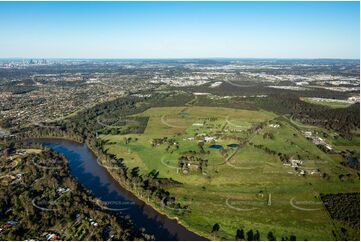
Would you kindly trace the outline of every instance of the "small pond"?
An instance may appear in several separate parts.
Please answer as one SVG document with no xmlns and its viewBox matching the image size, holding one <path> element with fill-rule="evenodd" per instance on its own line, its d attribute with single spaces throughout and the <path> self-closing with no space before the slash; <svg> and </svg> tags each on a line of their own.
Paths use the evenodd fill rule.
<svg viewBox="0 0 361 242">
<path fill-rule="evenodd" d="M 224 147 L 222 145 L 214 144 L 212 145 L 210 145 L 209 148 L 214 149 L 221 149 Z"/>
</svg>

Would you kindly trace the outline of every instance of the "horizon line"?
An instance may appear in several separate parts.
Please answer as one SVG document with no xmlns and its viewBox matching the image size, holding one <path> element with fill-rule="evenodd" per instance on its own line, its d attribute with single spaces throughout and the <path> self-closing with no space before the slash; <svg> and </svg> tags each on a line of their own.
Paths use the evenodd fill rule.
<svg viewBox="0 0 361 242">
<path fill-rule="evenodd" d="M 356 58 L 342 57 L 0 57 L 0 60 L 21 59 L 42 59 L 65 60 L 202 60 L 209 59 L 213 60 L 220 59 L 241 59 L 239 60 L 245 59 L 264 60 L 268 59 L 291 60 L 360 60 L 360 57 Z"/>
</svg>

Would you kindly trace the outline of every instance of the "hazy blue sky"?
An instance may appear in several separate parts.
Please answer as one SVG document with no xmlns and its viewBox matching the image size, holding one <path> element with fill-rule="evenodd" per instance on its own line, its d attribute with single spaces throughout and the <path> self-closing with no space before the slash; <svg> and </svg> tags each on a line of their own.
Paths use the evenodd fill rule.
<svg viewBox="0 0 361 242">
<path fill-rule="evenodd" d="M 130 58 L 225 57 L 312 58 L 359 58 L 360 49 L 359 2 L 51 2 L 47 3 L 41 2 L 0 2 L 0 57 L 31 57 Z"/>
</svg>

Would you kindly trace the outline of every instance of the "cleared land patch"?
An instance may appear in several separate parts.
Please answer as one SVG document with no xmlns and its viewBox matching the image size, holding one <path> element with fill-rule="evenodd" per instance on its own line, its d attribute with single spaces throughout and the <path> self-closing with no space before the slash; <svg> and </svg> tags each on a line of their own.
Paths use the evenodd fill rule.
<svg viewBox="0 0 361 242">
<path fill-rule="evenodd" d="M 332 230 L 337 230 L 320 200 L 319 193 L 355 192 L 359 190 L 358 178 L 355 171 L 340 165 L 341 157 L 336 153 L 326 153 L 304 135 L 309 131 L 308 127 L 298 127 L 287 119 L 269 112 L 207 107 L 164 107 L 151 109 L 131 117 L 148 117 L 148 122 L 143 134 L 110 135 L 100 135 L 101 140 L 108 142 L 103 146 L 111 153 L 123 159 L 128 167 L 139 167 L 141 173 L 148 173 L 154 169 L 158 171 L 160 177 L 171 178 L 183 185 L 166 188 L 178 201 L 186 203 L 190 212 L 178 211 L 161 206 L 157 207 L 170 215 L 178 217 L 182 223 L 199 233 L 212 239 L 211 228 L 216 223 L 220 224 L 219 239 L 234 239 L 236 230 L 242 228 L 246 231 L 251 229 L 260 231 L 262 239 L 266 240 L 268 231 L 272 231 L 278 240 L 283 236 L 295 235 L 297 239 L 330 240 L 335 239 Z M 339 176 L 345 173 L 352 173 L 352 178 L 341 182 Z M 330 133 L 325 142 L 334 143 Z M 312 135 L 316 136 L 317 128 L 312 127 Z"/>
<path fill-rule="evenodd" d="M 317 98 L 305 97 L 303 98 L 299 98 L 303 101 L 313 104 L 321 105 L 326 106 L 333 108 L 345 108 L 354 103 L 347 100 L 333 99 L 321 98 Z"/>
</svg>

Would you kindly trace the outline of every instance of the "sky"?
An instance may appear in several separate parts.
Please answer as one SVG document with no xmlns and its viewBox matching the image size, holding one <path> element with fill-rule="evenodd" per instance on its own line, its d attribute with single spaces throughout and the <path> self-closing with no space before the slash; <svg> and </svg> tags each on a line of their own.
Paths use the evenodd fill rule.
<svg viewBox="0 0 361 242">
<path fill-rule="evenodd" d="M 235 58 L 360 58 L 360 2 L 0 2 L 0 58 L 179 58 L 212 58 L 216 57 Z"/>
</svg>

